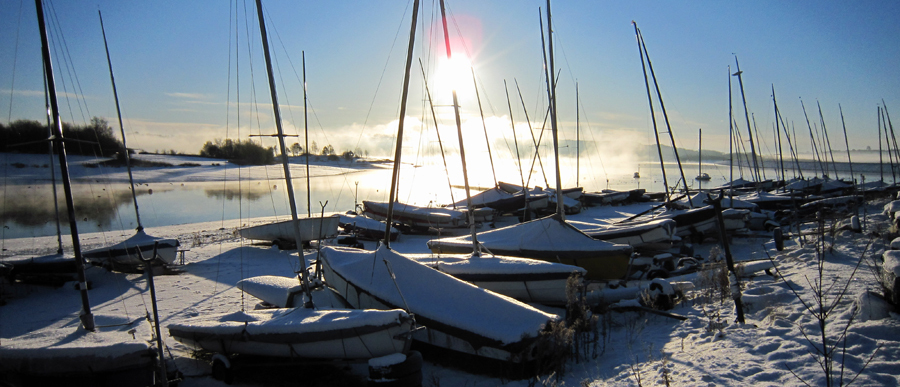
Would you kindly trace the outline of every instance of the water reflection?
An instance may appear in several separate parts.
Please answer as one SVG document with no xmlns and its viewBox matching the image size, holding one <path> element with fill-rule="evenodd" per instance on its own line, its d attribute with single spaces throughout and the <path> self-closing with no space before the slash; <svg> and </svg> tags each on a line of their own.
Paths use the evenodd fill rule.
<svg viewBox="0 0 900 387">
<path fill-rule="evenodd" d="M 284 181 L 279 180 L 249 180 L 251 181 L 163 183 L 142 184 L 136 187 L 144 226 L 149 227 L 250 218 L 276 215 L 287 219 L 290 213 Z M 324 203 L 326 212 L 342 212 L 354 209 L 355 204 L 363 200 L 386 201 L 390 187 L 391 169 L 372 168 L 346 173 L 313 177 L 310 182 L 310 193 L 306 188 L 306 181 L 303 177 L 294 181 L 298 212 L 303 215 L 320 213 Z M 56 231 L 51 184 L 8 184 L 0 193 L 0 221 L 3 237 L 11 238 L 54 235 Z M 75 203 L 80 232 L 90 232 L 134 229 L 136 225 L 128 184 L 74 183 Z M 424 166 L 419 168 L 405 167 L 401 174 L 398 197 L 403 202 L 423 206 L 443 204 L 464 198 L 464 192 L 456 185 L 451 189 L 448 185 L 446 174 L 441 167 Z M 641 188 L 659 192 L 663 190 L 663 181 L 658 163 L 642 163 L 637 166 L 623 165 L 592 172 L 583 165 L 581 173 L 582 187 L 589 192 L 608 188 L 619 190 Z M 710 181 L 694 180 L 700 169 L 697 163 L 684 163 L 685 176 L 691 189 L 716 187 L 729 180 L 731 173 L 727 165 L 704 163 L 702 170 L 712 176 Z M 878 165 L 854 164 L 855 175 L 866 174 L 868 181 L 878 179 L 881 171 Z M 666 163 L 669 186 L 681 187 L 680 174 L 675 163 Z M 499 180 L 516 183 L 521 180 L 517 172 L 498 173 Z M 574 169 L 564 169 L 563 186 L 574 186 Z M 489 172 L 487 181 L 477 181 L 471 185 L 489 187 L 494 184 Z M 67 222 L 61 188 L 58 193 L 63 222 Z M 775 177 L 774 168 L 766 168 L 766 177 Z M 543 185 L 537 177 L 533 176 L 531 185 Z M 848 176 L 838 164 L 839 177 Z M 640 171 L 641 179 L 632 178 L 636 169 Z M 816 175 L 814 171 L 803 171 L 806 177 Z M 462 179 L 451 175 L 454 185 Z M 740 171 L 735 169 L 734 178 L 740 177 Z M 68 233 L 68 227 L 63 226 L 63 232 Z M 889 169 L 886 178 L 890 180 Z"/>
<path fill-rule="evenodd" d="M 278 189 L 276 184 L 269 188 L 268 184 L 260 187 L 261 183 L 255 187 L 251 185 L 243 187 L 238 184 L 227 185 L 216 188 L 210 187 L 204 188 L 204 192 L 208 198 L 219 200 L 225 200 L 232 201 L 240 199 L 246 199 L 252 201 L 260 200 L 261 198 L 271 196 L 272 192 Z"/>
</svg>

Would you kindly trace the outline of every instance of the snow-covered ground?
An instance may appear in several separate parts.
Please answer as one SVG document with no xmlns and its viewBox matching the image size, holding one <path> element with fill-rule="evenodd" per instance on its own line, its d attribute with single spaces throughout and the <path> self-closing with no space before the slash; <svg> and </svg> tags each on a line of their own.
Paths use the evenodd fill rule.
<svg viewBox="0 0 900 387">
<path fill-rule="evenodd" d="M 796 236 L 786 242 L 785 251 L 776 251 L 771 238 L 734 238 L 731 249 L 736 260 L 764 259 L 771 254 L 782 277 L 765 275 L 741 279 L 746 324 L 735 324 L 735 308 L 730 298 L 715 297 L 707 279 L 697 279 L 697 287 L 668 312 L 688 317 L 685 321 L 640 312 L 610 312 L 599 316 L 600 339 L 579 362 L 571 361 L 563 375 L 544 376 L 536 385 L 581 386 L 638 386 L 661 385 L 695 386 L 752 385 L 825 385 L 822 369 L 816 360 L 814 345 L 822 345 L 818 325 L 802 302 L 817 308 L 810 289 L 819 276 L 815 237 L 807 235 L 805 245 Z M 873 270 L 887 244 L 889 220 L 881 215 L 869 215 L 864 235 L 842 230 L 826 238 L 822 279 L 829 292 L 825 302 L 830 305 L 847 282 L 847 294 L 837 302 L 827 322 L 826 335 L 830 343 L 838 339 L 851 318 L 845 341 L 836 343 L 834 373 L 837 379 L 843 363 L 844 385 L 855 377 L 854 385 L 900 385 L 900 320 L 885 302 L 869 293 L 881 292 Z M 242 241 L 235 232 L 242 222 L 237 220 L 148 228 L 148 234 L 179 239 L 186 252 L 178 274 L 155 277 L 162 326 L 202 314 L 235 312 L 252 308 L 260 301 L 236 288 L 239 279 L 262 275 L 293 276 L 298 266 L 297 255 Z M 6 305 L 0 306 L 0 347 L 20 345 L 26 336 L 31 345 L 54 346 L 60 336 L 41 333 L 77 332 L 80 299 L 71 282 L 60 288 L 3 283 L 2 292 Z M 87 273 L 92 285 L 89 295 L 94 313 L 107 319 L 134 320 L 152 308 L 144 275 L 111 273 L 99 268 L 89 268 Z M 423 370 L 425 386 L 532 386 L 534 381 L 509 381 L 433 364 L 427 360 Z M 182 386 L 224 386 L 209 376 L 210 368 L 164 332 L 163 337 L 177 359 L 178 367 L 187 377 Z M 221 167 L 210 164 L 197 168 L 150 168 L 142 178 L 163 181 L 221 176 Z M 39 254 L 55 251 L 55 237 L 6 239 L 4 253 Z M 131 231 L 85 234 L 80 237 L 84 248 L 100 247 L 129 237 Z M 391 246 L 399 252 L 428 253 L 425 243 L 430 237 L 403 235 Z M 639 212 L 638 207 L 592 208 L 575 218 L 618 216 Z M 718 249 L 713 242 L 696 246 L 696 253 L 705 258 Z M 236 380 L 235 385 L 272 385 L 249 377 Z M 868 214 L 879 213 L 883 202 L 869 205 Z M 865 260 L 853 278 L 851 274 L 859 259 Z M 315 250 L 305 251 L 306 259 L 314 259 Z M 89 174 L 92 168 L 78 168 L 75 172 Z M 365 373 L 365 367 L 353 367 L 353 371 Z M 374 248 L 374 242 L 365 242 L 368 249 Z"/>
</svg>

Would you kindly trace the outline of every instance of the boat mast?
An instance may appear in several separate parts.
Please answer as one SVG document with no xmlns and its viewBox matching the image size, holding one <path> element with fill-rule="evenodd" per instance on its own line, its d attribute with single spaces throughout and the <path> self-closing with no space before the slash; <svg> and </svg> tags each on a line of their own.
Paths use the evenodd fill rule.
<svg viewBox="0 0 900 387">
<path fill-rule="evenodd" d="M 576 80 L 576 143 L 576 187 L 580 186 L 580 121 L 579 98 L 579 88 Z"/>
<path fill-rule="evenodd" d="M 698 131 L 698 176 L 702 176 L 702 128 L 699 128 Z"/>
<path fill-rule="evenodd" d="M 641 39 L 636 22 L 632 21 L 635 31 L 636 39 L 642 64 L 642 68 L 643 72 L 650 110 L 653 127 L 660 163 L 666 198 L 666 202 L 671 199 L 669 189 L 661 147 L 656 119 L 652 101 L 652 97 L 644 56 L 644 52 L 641 43 Z"/>
<path fill-rule="evenodd" d="M 820 120 L 822 124 L 823 130 L 823 135 L 827 145 L 828 150 L 828 154 L 830 155 L 832 166 L 832 168 L 835 174 L 835 179 L 838 179 L 838 174 L 833 154 L 833 149 L 830 143 L 830 138 L 827 132 L 827 130 L 820 104 L 817 99 L 817 106 L 820 117 Z M 827 164 L 827 158 L 826 161 Z"/>
<path fill-rule="evenodd" d="M 425 89 L 433 119 L 440 149 L 442 161 L 444 165 L 444 170 L 447 178 L 448 188 L 451 197 L 451 201 L 453 209 L 456 209 L 456 201 L 453 195 L 453 189 L 449 174 L 449 170 L 447 164 L 437 119 L 433 100 L 431 96 L 424 68 L 421 59 L 419 59 L 420 68 L 422 72 Z"/>
<path fill-rule="evenodd" d="M 728 88 L 729 94 L 729 118 L 728 116 L 729 124 L 729 161 L 730 179 L 729 200 L 733 199 L 734 183 L 734 144 L 733 98 L 731 74 L 730 65 L 728 65 L 728 74 L 729 84 Z"/>
<path fill-rule="evenodd" d="M 813 151 L 817 160 L 819 168 L 823 172 L 823 177 L 827 177 L 827 173 L 820 157 L 814 134 L 807 115 L 802 99 L 800 101 L 808 127 L 811 142 Z"/>
<path fill-rule="evenodd" d="M 401 95 L 400 116 L 399 114 L 397 141 L 395 152 L 391 186 L 386 219 L 385 237 L 383 242 L 386 248 L 390 249 L 390 243 L 391 227 L 393 216 L 393 209 L 396 197 L 400 163 L 401 163 L 402 145 L 403 133 L 406 110 L 410 72 L 412 64 L 412 57 L 415 41 L 416 24 L 418 14 L 419 0 L 414 0 L 412 13 L 412 17 L 407 54 L 407 58 Z"/>
<path fill-rule="evenodd" d="M 302 59 L 303 95 L 304 103 L 304 132 L 306 155 L 305 159 L 307 191 L 307 203 L 308 217 L 311 217 L 311 191 L 310 180 L 309 157 L 309 153 L 308 144 L 309 140 L 308 131 L 308 106 L 307 83 L 306 74 L 305 55 L 305 51 L 301 51 Z"/>
<path fill-rule="evenodd" d="M 530 214 L 530 210 L 528 200 L 528 191 L 524 176 L 524 172 L 522 169 L 522 165 L 515 129 L 513 114 L 506 80 L 504 78 L 504 86 L 506 94 L 509 112 L 511 126 L 519 169 L 523 190 L 522 190 L 525 201 L 525 211 L 523 215 L 523 220 L 527 221 L 531 219 Z"/>
<path fill-rule="evenodd" d="M 879 105 L 877 108 L 878 136 L 879 142 L 879 161 L 880 181 L 884 184 L 883 160 L 883 154 L 881 136 L 881 108 Z"/>
<path fill-rule="evenodd" d="M 118 121 L 122 138 L 125 162 L 128 174 L 135 212 L 137 225 L 136 231 L 140 233 L 143 229 L 139 212 L 138 203 L 136 197 L 136 192 L 134 186 L 134 181 L 131 167 L 129 150 L 126 144 L 126 138 L 122 118 L 111 61 L 101 13 L 98 8 L 98 14 L 100 21 L 109 70 L 110 78 L 112 86 Z"/>
<path fill-rule="evenodd" d="M 774 88 L 774 84 L 772 84 L 772 94 L 773 102 L 775 117 L 775 128 L 778 145 L 779 158 L 781 171 L 781 176 L 783 181 L 787 181 L 785 174 L 785 171 L 783 159 L 783 151 L 782 146 L 781 133 L 779 130 L 780 118 L 780 114 L 778 110 L 777 105 Z"/>
<path fill-rule="evenodd" d="M 846 127 L 843 114 L 841 105 L 839 103 L 839 109 L 841 117 L 843 132 L 845 140 L 845 145 L 847 153 L 848 159 L 848 163 L 850 171 L 851 183 L 856 185 L 850 151 Z"/>
<path fill-rule="evenodd" d="M 540 140 L 535 138 L 532 125 L 531 126 L 530 118 L 527 112 L 527 108 L 520 88 L 516 79 L 514 79 L 516 86 L 518 95 L 520 99 L 529 129 L 529 132 L 532 139 L 532 142 L 535 148 L 535 156 L 532 161 L 526 184 L 530 184 L 531 175 L 534 169 L 535 159 L 536 159 L 541 171 L 546 186 L 550 186 L 546 176 L 546 172 L 542 162 L 542 159 L 539 152 Z M 544 119 L 544 126 L 546 125 L 546 120 L 549 113 L 549 107 Z M 541 129 L 541 138 L 542 138 L 544 130 L 543 126 Z M 527 189 L 528 185 L 523 185 L 523 189 Z M 542 31 L 543 27 L 541 27 Z"/>
<path fill-rule="evenodd" d="M 271 63 L 269 48 L 261 0 L 256 0 L 260 32 L 262 41 L 269 85 L 278 140 L 285 177 L 289 203 L 291 211 L 294 236 L 300 264 L 300 276 L 302 283 L 302 287 L 308 298 L 304 307 L 313 308 L 313 302 L 308 280 L 306 263 L 303 254 L 302 241 L 295 198 L 289 166 L 289 162 L 286 149 L 281 119 L 273 70 Z"/>
<path fill-rule="evenodd" d="M 657 95 L 666 125 L 673 151 L 684 187 L 685 195 L 690 199 L 690 194 L 685 175 L 675 142 L 672 130 L 658 84 L 646 46 L 645 42 L 639 29 L 637 29 L 639 43 L 643 50 L 643 54 L 647 59 L 647 66 L 649 69 L 654 82 L 654 88 L 656 89 Z M 690 207 L 693 208 L 693 202 L 688 200 Z"/>
<path fill-rule="evenodd" d="M 486 123 L 480 98 L 480 94 L 478 90 L 478 86 L 477 81 L 475 76 L 474 67 L 470 67 L 472 73 L 473 83 L 475 90 L 477 100 L 480 114 L 482 120 L 488 154 L 491 166 L 492 175 L 494 180 L 494 186 L 497 187 L 498 185 L 495 168 L 492 156 Z"/>
<path fill-rule="evenodd" d="M 755 144 L 753 139 L 751 123 L 750 122 L 742 80 L 742 71 L 740 70 L 737 56 L 735 54 L 736 67 L 736 71 L 732 76 L 737 76 L 739 80 L 739 84 L 742 96 L 744 110 L 745 112 L 745 117 L 748 127 L 748 131 L 753 166 L 753 170 L 757 182 L 761 182 L 757 160 Z"/>
<path fill-rule="evenodd" d="M 891 172 L 893 182 L 896 183 L 897 180 L 896 175 L 896 170 L 894 160 L 894 153 L 892 149 L 889 135 L 888 130 L 888 126 L 887 121 L 884 115 L 885 109 L 882 108 L 880 111 L 881 122 L 884 129 L 885 144 L 887 148 L 887 152 L 889 156 L 889 161 Z"/>
<path fill-rule="evenodd" d="M 53 156 L 54 151 L 53 142 L 53 132 L 51 118 L 51 112 L 49 99 L 49 95 L 47 91 L 46 77 L 44 77 L 45 104 L 45 108 L 47 120 L 48 136 L 48 149 L 49 163 L 51 175 L 51 183 L 53 198 L 56 231 L 58 248 L 56 253 L 62 256 L 63 250 L 60 217 L 58 202 L 55 169 L 53 166 L 54 161 Z"/>
<path fill-rule="evenodd" d="M 557 116 L 556 85 L 556 78 L 555 74 L 552 29 L 552 21 L 550 5 L 550 0 L 547 0 L 547 22 L 548 41 L 547 45 L 548 49 L 549 63 L 548 91 L 550 110 L 551 125 L 554 148 L 554 154 L 556 169 L 556 186 L 557 208 L 557 214 L 561 220 L 565 220 L 564 206 L 559 163 L 558 123 Z"/>
<path fill-rule="evenodd" d="M 452 99 L 454 111 L 459 144 L 460 155 L 466 196 L 467 210 L 467 214 L 473 246 L 473 256 L 480 256 L 480 250 L 477 238 L 474 209 L 472 204 L 468 177 L 466 160 L 459 108 L 457 92 L 455 86 L 452 89 Z M 441 13 L 442 22 L 447 58 L 449 62 L 452 58 L 452 53 L 449 39 L 447 19 L 445 9 L 444 0 L 440 0 L 439 4 Z"/>
<path fill-rule="evenodd" d="M 53 139 L 56 143 L 61 173 L 61 180 L 63 184 L 71 235 L 73 244 L 73 252 L 77 270 L 82 307 L 80 320 L 84 329 L 90 331 L 95 331 L 95 324 L 93 315 L 91 311 L 87 290 L 87 284 L 85 272 L 85 264 L 82 254 L 77 225 L 73 196 L 68 169 L 65 145 L 60 118 L 59 109 L 55 87 L 55 83 L 47 33 L 45 24 L 42 0 L 35 0 L 36 10 L 41 41 L 42 57 L 49 96 L 51 108 Z"/>
</svg>

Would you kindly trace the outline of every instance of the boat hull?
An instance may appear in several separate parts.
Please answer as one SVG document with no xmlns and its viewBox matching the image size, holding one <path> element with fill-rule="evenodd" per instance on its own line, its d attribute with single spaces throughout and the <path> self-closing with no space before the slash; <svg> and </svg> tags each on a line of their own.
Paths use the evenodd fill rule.
<svg viewBox="0 0 900 387">
<path fill-rule="evenodd" d="M 473 257 L 469 254 L 435 256 L 431 254 L 409 255 L 413 260 L 484 289 L 510 297 L 523 302 L 552 306 L 565 306 L 568 300 L 566 289 L 571 275 L 585 275 L 585 270 L 579 267 L 533 260 L 524 258 L 493 256 Z"/>
<path fill-rule="evenodd" d="M 244 326 L 239 317 L 219 324 L 228 324 L 227 329 L 221 329 L 222 325 L 210 327 L 206 324 L 193 324 L 189 322 L 169 325 L 169 332 L 178 341 L 194 349 L 204 350 L 229 355 L 233 354 L 290 358 L 345 360 L 367 359 L 408 351 L 412 320 L 403 311 L 375 311 L 343 310 L 339 312 L 346 318 L 351 319 L 363 312 L 374 313 L 390 313 L 398 315 L 392 322 L 385 324 L 366 324 L 311 331 L 283 329 L 283 326 L 267 327 L 257 321 L 250 321 Z M 249 315 L 268 315 L 292 312 L 294 308 L 264 310 L 245 313 Z M 320 310 L 315 312 L 329 312 L 329 310 Z M 306 311 L 301 309 L 294 309 L 298 312 Z"/>
<path fill-rule="evenodd" d="M 111 268 L 120 271 L 136 271 L 142 269 L 146 263 L 141 259 L 152 257 L 155 245 L 157 253 L 155 261 L 150 265 L 169 265 L 174 263 L 180 242 L 176 239 L 151 237 L 140 230 L 136 235 L 120 243 L 107 247 L 83 252 L 84 259 L 93 264 Z"/>
<path fill-rule="evenodd" d="M 295 243 L 295 237 L 292 220 L 288 220 L 243 228 L 239 230 L 241 237 L 248 239 L 278 242 L 284 242 Z M 340 218 L 336 215 L 335 216 L 302 218 L 298 219 L 300 223 L 300 231 L 301 241 L 305 243 L 314 240 L 332 238 L 336 236 Z"/>
</svg>

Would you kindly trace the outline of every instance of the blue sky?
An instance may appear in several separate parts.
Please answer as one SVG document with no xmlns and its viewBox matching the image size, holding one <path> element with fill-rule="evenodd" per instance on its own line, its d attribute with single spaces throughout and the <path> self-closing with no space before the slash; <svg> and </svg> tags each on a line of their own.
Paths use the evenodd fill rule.
<svg viewBox="0 0 900 387">
<path fill-rule="evenodd" d="M 576 78 L 580 86 L 582 137 L 597 142 L 600 156 L 652 141 L 650 118 L 632 22 L 641 27 L 679 146 L 696 149 L 697 128 L 704 128 L 704 147 L 727 151 L 727 66 L 734 68 L 734 52 L 740 60 L 749 107 L 768 144 L 763 149 L 773 149 L 771 88 L 774 84 L 782 113 L 796 125 L 797 134 L 808 133 L 799 102 L 802 97 L 812 122 L 819 124 L 816 102 L 820 102 L 834 149 L 844 149 L 838 105 L 842 105 L 852 148 L 876 147 L 876 107 L 883 98 L 894 117 L 900 117 L 900 79 L 895 72 L 900 59 L 900 26 L 894 21 L 900 14 L 900 3 L 893 1 L 765 1 L 743 2 L 703 1 L 559 1 L 552 3 L 557 69 L 561 70 L 558 93 L 562 139 L 574 140 Z M 206 139 L 245 138 L 251 132 L 271 133 L 272 127 L 253 1 L 238 4 L 240 55 L 235 55 L 232 6 L 223 1 L 153 2 L 99 0 L 95 3 L 55 1 L 44 7 L 55 11 L 88 112 L 82 114 L 74 98 L 63 102 L 63 120 L 81 122 L 83 116 L 105 116 L 113 123 L 115 114 L 97 11 L 102 10 L 131 147 L 196 153 Z M 302 89 L 293 71 L 300 72 L 301 50 L 306 52 L 308 85 L 312 107 L 310 118 L 311 141 L 341 150 L 359 148 L 386 155 L 393 142 L 412 1 L 364 1 L 322 2 L 264 1 L 279 73 L 279 96 L 290 133 L 302 127 Z M 527 126 L 513 84 L 520 83 L 532 123 L 538 126 L 546 95 L 542 85 L 538 7 L 545 7 L 544 1 L 447 1 L 453 37 L 461 33 L 468 45 L 454 45 L 454 54 L 471 53 L 495 153 L 511 140 L 503 81 L 510 83 L 517 134 L 522 141 Z M 0 107 L 1 119 L 42 119 L 43 101 L 39 40 L 32 1 L 7 0 L 0 3 Z M 444 48 L 430 34 L 436 4 L 423 2 L 415 55 L 424 61 L 434 89 L 437 58 Z M 468 153 L 484 153 L 480 117 L 470 85 L 459 86 Z M 422 77 L 415 63 L 408 115 L 413 123 L 431 120 L 424 103 Z M 450 109 L 437 107 L 442 130 L 451 126 Z M 449 105 L 449 91 L 432 90 L 437 105 Z M 735 77 L 735 114 L 746 131 Z M 235 85 L 241 82 L 241 126 L 239 131 Z M 260 118 L 243 115 L 252 108 L 254 86 Z M 57 79 L 71 79 L 66 69 L 57 67 Z M 432 141 L 411 136 L 408 143 Z M 801 139 L 801 149 L 808 148 L 808 136 Z"/>
</svg>

